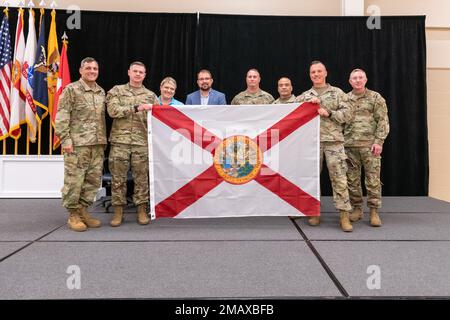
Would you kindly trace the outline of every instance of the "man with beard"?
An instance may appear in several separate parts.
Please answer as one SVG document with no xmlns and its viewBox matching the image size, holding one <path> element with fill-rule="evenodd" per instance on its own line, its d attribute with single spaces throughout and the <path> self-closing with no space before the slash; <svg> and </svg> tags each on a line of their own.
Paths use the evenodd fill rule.
<svg viewBox="0 0 450 320">
<path fill-rule="evenodd" d="M 226 99 L 224 94 L 220 92 L 213 89 L 212 88 L 213 79 L 210 70 L 203 69 L 198 72 L 197 77 L 197 83 L 200 89 L 188 95 L 186 101 L 186 105 L 226 105 Z"/>
</svg>

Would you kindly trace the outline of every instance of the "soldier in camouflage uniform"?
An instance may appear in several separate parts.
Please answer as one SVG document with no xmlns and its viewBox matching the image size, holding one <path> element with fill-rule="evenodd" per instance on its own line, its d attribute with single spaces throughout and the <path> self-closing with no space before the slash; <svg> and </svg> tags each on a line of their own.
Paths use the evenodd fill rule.
<svg viewBox="0 0 450 320">
<path fill-rule="evenodd" d="M 351 232 L 353 228 L 349 219 L 349 215 L 351 208 L 347 186 L 347 179 L 346 175 L 347 169 L 346 159 L 347 159 L 344 149 L 344 138 L 343 133 L 344 125 L 352 119 L 353 115 L 353 109 L 348 97 L 341 89 L 332 86 L 326 83 L 327 70 L 324 64 L 319 61 L 313 61 L 310 66 L 310 77 L 314 86 L 309 90 L 304 92 L 296 98 L 296 102 L 305 102 L 319 103 L 320 105 L 318 112 L 321 117 L 320 126 L 320 169 L 322 169 L 323 157 L 325 156 L 333 191 L 334 206 L 340 211 L 340 224 L 343 231 L 347 232 Z M 308 223 L 313 226 L 320 224 L 320 219 L 318 216 L 309 218 Z"/>
<path fill-rule="evenodd" d="M 88 214 L 87 208 L 92 204 L 96 194 L 101 185 L 101 179 L 103 167 L 104 153 L 106 145 L 105 100 L 105 92 L 96 82 L 98 75 L 98 62 L 94 59 L 89 57 L 82 60 L 80 68 L 81 79 L 68 85 L 63 91 L 59 99 L 55 123 L 55 133 L 60 139 L 64 156 L 64 185 L 62 191 L 62 205 L 69 210 L 68 228 L 75 231 L 84 231 L 89 227 L 99 227 L 101 223 Z"/>
<path fill-rule="evenodd" d="M 123 218 L 123 208 L 126 204 L 127 174 L 131 166 L 134 183 L 133 201 L 137 208 L 137 222 L 142 225 L 149 224 L 149 219 L 147 213 L 147 208 L 149 201 L 149 179 L 147 129 L 147 110 L 151 110 L 152 104 L 158 104 L 157 95 L 143 86 L 143 81 L 146 75 L 146 69 L 144 64 L 140 62 L 132 62 L 128 71 L 129 83 L 113 87 L 107 94 L 107 112 L 113 120 L 110 136 L 111 147 L 109 157 L 109 166 L 112 177 L 111 191 L 112 195 L 112 204 L 114 208 L 114 216 L 110 223 L 114 227 L 121 225 Z"/>
<path fill-rule="evenodd" d="M 349 81 L 353 89 L 348 95 L 353 103 L 355 109 L 354 113 L 355 115 L 354 120 L 346 125 L 344 130 L 345 144 L 345 150 L 350 162 L 347 173 L 348 187 L 353 211 L 350 215 L 350 221 L 357 221 L 362 218 L 363 214 L 362 206 L 363 202 L 361 184 L 361 167 L 364 166 L 365 178 L 365 184 L 367 192 L 367 203 L 370 210 L 370 224 L 376 227 L 381 225 L 381 220 L 378 214 L 378 210 L 381 206 L 381 183 L 380 179 L 381 159 L 381 155 L 383 144 L 389 132 L 389 127 L 388 112 L 385 100 L 379 93 L 366 88 L 367 78 L 365 72 L 360 69 L 356 69 L 351 72 Z"/>
<path fill-rule="evenodd" d="M 277 104 L 283 104 L 294 103 L 296 98 L 292 93 L 293 89 L 292 84 L 290 79 L 286 77 L 283 77 L 278 80 L 278 91 L 280 95 L 280 97 L 272 103 Z"/>
<path fill-rule="evenodd" d="M 259 71 L 255 69 L 250 69 L 247 73 L 246 80 L 247 86 L 246 90 L 241 92 L 232 99 L 231 104 L 235 105 L 254 104 L 256 105 L 261 104 L 271 104 L 275 101 L 272 95 L 260 89 L 259 87 L 261 79 Z"/>
</svg>

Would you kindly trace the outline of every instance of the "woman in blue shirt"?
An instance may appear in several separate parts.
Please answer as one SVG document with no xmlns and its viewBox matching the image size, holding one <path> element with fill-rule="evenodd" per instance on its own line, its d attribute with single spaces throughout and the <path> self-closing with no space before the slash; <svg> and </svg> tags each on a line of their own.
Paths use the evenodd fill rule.
<svg viewBox="0 0 450 320">
<path fill-rule="evenodd" d="M 158 98 L 160 105 L 183 105 L 183 103 L 175 99 L 174 96 L 177 87 L 176 80 L 171 77 L 167 77 L 162 80 L 162 81 L 160 85 L 160 95 Z"/>
</svg>

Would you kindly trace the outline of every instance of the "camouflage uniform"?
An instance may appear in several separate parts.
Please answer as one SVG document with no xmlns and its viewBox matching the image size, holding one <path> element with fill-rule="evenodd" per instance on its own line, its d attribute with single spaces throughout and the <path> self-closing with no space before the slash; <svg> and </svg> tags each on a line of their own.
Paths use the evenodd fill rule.
<svg viewBox="0 0 450 320">
<path fill-rule="evenodd" d="M 381 156 L 374 156 L 371 151 L 371 145 L 376 144 L 382 146 L 389 132 L 389 123 L 386 102 L 380 94 L 367 88 L 364 93 L 360 95 L 356 95 L 352 92 L 347 94 L 353 103 L 355 109 L 354 114 L 354 120 L 346 125 L 344 130 L 345 144 L 345 150 L 350 162 L 349 167 L 347 172 L 348 186 L 352 206 L 361 208 L 363 203 L 361 184 L 361 167 L 364 167 L 368 207 L 373 208 L 381 208 L 381 183 L 380 178 Z"/>
<path fill-rule="evenodd" d="M 296 102 L 304 102 L 310 101 L 314 97 L 320 100 L 320 106 L 328 111 L 330 117 L 321 117 L 320 122 L 320 169 L 322 170 L 323 157 L 325 156 L 332 186 L 333 192 L 334 205 L 338 210 L 351 211 L 351 206 L 348 193 L 346 171 L 347 173 L 346 155 L 344 149 L 344 138 L 343 134 L 344 124 L 351 120 L 353 115 L 353 109 L 348 97 L 341 89 L 330 85 L 320 94 L 313 88 L 304 92 L 296 98 Z"/>
<path fill-rule="evenodd" d="M 103 167 L 104 151 L 107 142 L 106 137 L 105 108 L 105 91 L 96 84 L 92 90 L 82 79 L 70 84 L 63 91 L 59 100 L 55 124 L 55 134 L 60 138 L 62 147 L 73 145 L 73 153 L 64 153 L 64 186 L 62 190 L 62 205 L 70 210 L 90 206 L 93 202 L 96 194 L 101 185 L 101 179 Z"/>
<path fill-rule="evenodd" d="M 290 95 L 292 96 L 287 99 L 285 99 L 285 100 L 281 98 L 281 97 L 274 101 L 273 104 L 283 104 L 294 103 L 296 98 L 295 95 Z"/>
<path fill-rule="evenodd" d="M 272 95 L 262 90 L 259 90 L 259 91 L 253 94 L 246 91 L 241 92 L 237 95 L 235 96 L 231 102 L 232 105 L 243 105 L 252 104 L 256 105 L 261 104 L 271 104 L 275 101 Z"/>
<path fill-rule="evenodd" d="M 109 115 L 114 119 L 112 125 L 110 136 L 111 147 L 109 157 L 109 168 L 112 175 L 112 184 L 111 189 L 113 206 L 119 206 L 126 205 L 127 174 L 131 166 L 134 183 L 134 189 L 133 200 L 136 206 L 149 203 L 148 161 L 147 122 L 147 111 L 143 111 L 135 112 L 135 106 L 143 104 L 158 104 L 157 96 L 151 91 L 147 89 L 143 86 L 139 88 L 133 88 L 128 84 L 115 86 L 108 92 L 107 99 L 107 110 Z"/>
</svg>

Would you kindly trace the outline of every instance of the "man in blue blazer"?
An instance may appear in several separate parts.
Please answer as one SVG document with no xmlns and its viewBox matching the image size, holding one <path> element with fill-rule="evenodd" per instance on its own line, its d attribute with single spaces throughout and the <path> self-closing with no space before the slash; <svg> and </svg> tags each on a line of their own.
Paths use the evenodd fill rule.
<svg viewBox="0 0 450 320">
<path fill-rule="evenodd" d="M 213 89 L 212 88 L 213 79 L 210 71 L 203 69 L 198 72 L 197 77 L 197 83 L 200 89 L 188 95 L 186 101 L 186 105 L 226 105 L 226 99 L 224 94 L 220 92 Z"/>
</svg>

